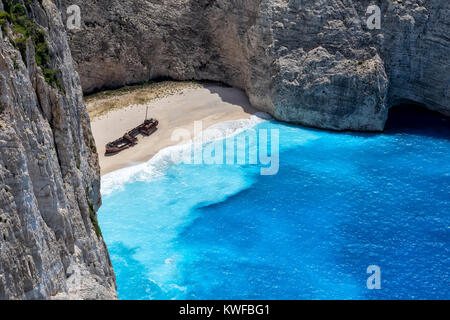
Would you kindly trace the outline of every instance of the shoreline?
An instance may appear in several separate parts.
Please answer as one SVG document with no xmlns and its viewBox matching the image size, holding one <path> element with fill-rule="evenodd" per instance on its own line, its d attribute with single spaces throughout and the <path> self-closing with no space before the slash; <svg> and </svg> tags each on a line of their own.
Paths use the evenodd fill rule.
<svg viewBox="0 0 450 320">
<path fill-rule="evenodd" d="M 237 135 L 246 130 L 253 128 L 259 124 L 272 119 L 267 113 L 257 113 L 249 118 L 220 122 L 201 131 L 202 135 L 199 137 L 193 137 L 193 139 L 185 143 L 177 144 L 159 150 L 156 155 L 149 159 L 148 161 L 128 166 L 102 175 L 102 179 L 101 192 L 103 196 L 121 188 L 125 183 L 140 181 L 147 181 L 164 175 L 167 168 L 174 164 L 182 162 L 183 156 L 186 152 L 190 152 L 196 143 L 207 143 L 229 138 Z"/>
<path fill-rule="evenodd" d="M 171 139 L 172 134 L 175 129 L 185 129 L 194 135 L 194 121 L 202 121 L 203 131 L 224 122 L 242 120 L 249 120 L 255 115 L 259 113 L 256 109 L 252 108 L 245 93 L 238 89 L 226 87 L 214 84 L 203 84 L 193 88 L 191 83 L 185 88 L 143 104 L 136 104 L 109 110 L 91 119 L 92 130 L 98 151 L 102 178 L 108 174 L 123 169 L 147 163 L 162 150 L 179 144 L 180 143 Z M 156 132 L 149 137 L 139 136 L 139 142 L 137 146 L 126 150 L 114 156 L 105 157 L 105 144 L 122 136 L 125 132 L 142 123 L 148 106 L 149 118 L 156 118 L 160 123 Z M 88 108 L 92 101 L 87 99 Z"/>
</svg>

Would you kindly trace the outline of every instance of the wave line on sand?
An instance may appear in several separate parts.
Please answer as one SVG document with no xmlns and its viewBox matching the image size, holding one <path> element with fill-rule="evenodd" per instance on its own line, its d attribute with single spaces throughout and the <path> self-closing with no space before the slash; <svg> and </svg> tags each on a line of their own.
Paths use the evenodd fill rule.
<svg viewBox="0 0 450 320">
<path fill-rule="evenodd" d="M 172 159 L 182 159 L 181 154 L 185 154 L 187 149 L 189 151 L 194 143 L 198 143 L 198 139 L 202 139 L 202 137 L 196 137 L 187 144 L 177 145 L 165 148 L 161 150 L 152 158 L 147 162 L 121 169 L 102 176 L 102 184 L 101 191 L 104 196 L 118 190 L 122 190 L 125 184 L 141 181 L 149 181 L 157 177 L 163 176 L 165 171 L 172 165 L 177 163 Z M 203 131 L 203 143 L 206 143 L 234 136 L 239 134 L 261 123 L 272 119 L 270 115 L 261 112 L 255 114 L 248 119 L 244 119 L 222 122 L 208 128 Z"/>
</svg>

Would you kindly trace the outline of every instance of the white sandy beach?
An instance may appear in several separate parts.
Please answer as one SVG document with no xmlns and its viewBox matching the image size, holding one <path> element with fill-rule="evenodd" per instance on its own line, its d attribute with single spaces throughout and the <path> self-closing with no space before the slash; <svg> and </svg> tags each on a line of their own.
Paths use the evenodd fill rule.
<svg viewBox="0 0 450 320">
<path fill-rule="evenodd" d="M 171 140 L 173 131 L 178 128 L 188 129 L 193 135 L 194 129 L 194 122 L 201 120 L 204 130 L 213 125 L 226 121 L 250 118 L 257 111 L 251 107 L 247 97 L 243 91 L 237 89 L 208 84 L 184 89 L 170 95 L 145 104 L 133 105 L 127 107 L 114 109 L 92 119 L 92 128 L 99 155 L 102 176 L 116 170 L 148 161 L 161 150 L 178 143 Z M 149 137 L 140 136 L 138 145 L 114 156 L 105 157 L 105 144 L 121 137 L 126 132 L 144 122 L 147 104 L 149 108 L 149 118 L 156 118 L 159 122 L 158 131 Z M 92 103 L 87 102 L 87 108 L 92 110 Z"/>
</svg>

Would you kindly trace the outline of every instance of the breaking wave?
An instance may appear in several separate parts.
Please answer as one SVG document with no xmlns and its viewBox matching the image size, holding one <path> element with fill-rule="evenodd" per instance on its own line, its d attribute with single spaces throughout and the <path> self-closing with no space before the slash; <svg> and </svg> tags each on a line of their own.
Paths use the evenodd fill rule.
<svg viewBox="0 0 450 320">
<path fill-rule="evenodd" d="M 273 119 L 270 115 L 266 113 L 258 112 L 250 118 L 223 122 L 212 126 L 204 130 L 202 136 L 196 137 L 188 143 L 172 146 L 161 150 L 151 159 L 144 163 L 121 169 L 105 175 L 102 178 L 102 186 L 101 191 L 104 196 L 118 190 L 122 190 L 124 184 L 140 181 L 149 181 L 163 175 L 167 168 L 174 164 L 182 162 L 183 156 L 188 151 L 192 149 L 192 145 L 199 142 L 206 143 L 234 136 L 261 123 Z"/>
</svg>

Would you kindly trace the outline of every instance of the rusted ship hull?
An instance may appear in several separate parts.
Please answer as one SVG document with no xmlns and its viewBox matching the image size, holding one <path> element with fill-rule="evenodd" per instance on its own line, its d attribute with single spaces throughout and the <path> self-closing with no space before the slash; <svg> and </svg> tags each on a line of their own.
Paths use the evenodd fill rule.
<svg viewBox="0 0 450 320">
<path fill-rule="evenodd" d="M 126 133 L 123 137 L 119 139 L 109 143 L 106 145 L 106 149 L 105 156 L 112 156 L 137 145 L 138 141 L 137 136 L 141 135 L 145 136 L 149 136 L 158 130 L 159 121 L 154 119 L 150 119 L 145 121 L 145 122 L 132 130 Z"/>
</svg>

